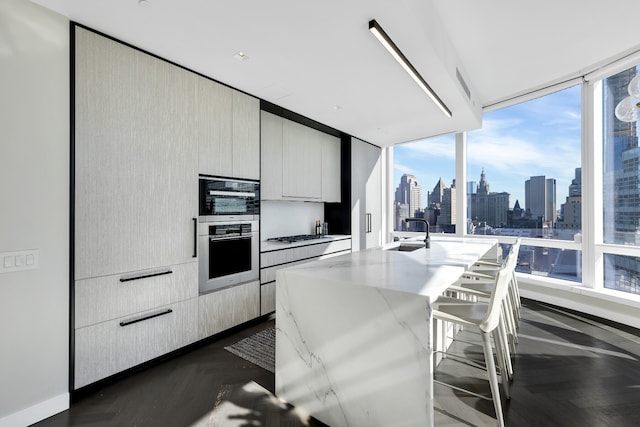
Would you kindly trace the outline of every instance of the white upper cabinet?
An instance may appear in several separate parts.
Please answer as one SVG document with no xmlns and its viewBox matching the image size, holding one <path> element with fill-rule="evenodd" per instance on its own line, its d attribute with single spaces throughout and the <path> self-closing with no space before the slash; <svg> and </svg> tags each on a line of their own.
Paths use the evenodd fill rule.
<svg viewBox="0 0 640 427">
<path fill-rule="evenodd" d="M 199 173 L 209 175 L 253 179 L 260 179 L 260 108 L 258 99 L 242 93 L 202 77 L 198 77 L 196 93 L 197 104 L 196 117 L 199 152 Z"/>
<path fill-rule="evenodd" d="M 232 119 L 233 139 L 233 166 L 232 177 L 260 180 L 260 107 L 258 99 L 234 90 L 232 99 L 233 103 L 233 115 Z"/>
<path fill-rule="evenodd" d="M 316 131 L 298 123 L 288 120 L 284 120 L 283 125 L 283 196 L 298 199 L 321 201 L 322 193 L 321 171 L 322 147 Z"/>
<path fill-rule="evenodd" d="M 283 119 L 265 111 L 261 111 L 261 182 L 260 191 L 262 200 L 282 200 L 282 163 L 283 159 L 282 154 L 282 135 Z"/>
<path fill-rule="evenodd" d="M 199 172 L 205 174 L 229 177 L 233 175 L 233 132 L 232 128 L 233 120 L 232 110 L 233 106 L 233 90 L 227 87 L 202 77 L 198 76 L 195 95 L 197 100 L 195 114 L 198 146 Z"/>
<path fill-rule="evenodd" d="M 261 199 L 266 200 L 291 200 L 325 202 L 340 202 L 340 139 L 273 114 L 263 111 L 261 117 L 261 141 L 262 145 L 261 158 Z"/>
<path fill-rule="evenodd" d="M 341 200 L 341 144 L 340 139 L 329 135 L 324 135 L 322 142 L 322 199 L 326 202 L 334 202 L 339 203 Z"/>
</svg>

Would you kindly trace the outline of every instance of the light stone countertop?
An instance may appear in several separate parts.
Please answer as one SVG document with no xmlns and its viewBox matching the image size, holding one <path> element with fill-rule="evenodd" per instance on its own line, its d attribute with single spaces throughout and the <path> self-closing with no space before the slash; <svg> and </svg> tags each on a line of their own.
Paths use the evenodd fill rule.
<svg viewBox="0 0 640 427">
<path fill-rule="evenodd" d="M 433 299 L 442 294 L 444 290 L 478 259 L 497 246 L 496 240 L 433 236 L 430 240 L 430 248 L 422 248 L 409 252 L 387 250 L 403 244 L 419 245 L 422 241 L 413 239 L 396 242 L 385 246 L 338 256 L 324 260 L 314 261 L 286 269 L 297 275 L 307 275 L 349 285 L 366 286 L 399 291 L 428 296 Z"/>
<path fill-rule="evenodd" d="M 433 390 L 433 323 L 430 301 L 437 297 L 474 262 L 488 253 L 492 258 L 497 252 L 497 241 L 431 235 L 430 249 L 422 247 L 410 253 L 390 250 L 401 245 L 425 245 L 418 240 L 397 242 L 383 247 L 351 253 L 278 270 L 276 284 L 276 393 L 278 397 L 331 426 L 430 426 L 434 425 Z"/>
</svg>

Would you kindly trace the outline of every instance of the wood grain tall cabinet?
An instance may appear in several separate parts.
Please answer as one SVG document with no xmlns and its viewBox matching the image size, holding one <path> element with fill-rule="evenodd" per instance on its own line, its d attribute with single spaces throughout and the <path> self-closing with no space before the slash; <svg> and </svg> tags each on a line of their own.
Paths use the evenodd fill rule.
<svg viewBox="0 0 640 427">
<path fill-rule="evenodd" d="M 197 198 L 198 146 L 195 142 L 196 76 L 166 62 L 76 26 L 75 43 L 75 272 L 75 363 L 74 388 L 80 387 L 193 342 L 197 336 L 197 260 L 194 256 L 195 234 L 194 220 L 198 215 Z"/>
<path fill-rule="evenodd" d="M 259 100 L 148 54 L 75 25 L 74 138 L 74 323 L 73 388 L 77 389 L 109 376 L 187 345 L 207 336 L 259 316 L 259 282 L 203 296 L 199 295 L 196 221 L 198 216 L 198 175 L 203 174 L 255 179 L 260 177 L 260 113 Z M 199 307 L 215 306 L 220 300 L 225 304 L 213 311 L 202 310 L 207 316 L 199 316 Z"/>
</svg>

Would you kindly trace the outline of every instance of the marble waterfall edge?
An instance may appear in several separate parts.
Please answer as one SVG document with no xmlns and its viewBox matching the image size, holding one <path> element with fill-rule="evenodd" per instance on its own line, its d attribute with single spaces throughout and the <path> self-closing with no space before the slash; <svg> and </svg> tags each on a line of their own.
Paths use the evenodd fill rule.
<svg viewBox="0 0 640 427">
<path fill-rule="evenodd" d="M 295 268 L 278 271 L 276 287 L 276 395 L 331 426 L 398 426 L 433 425 L 431 368 L 430 314 L 429 297 L 328 279 Z"/>
</svg>

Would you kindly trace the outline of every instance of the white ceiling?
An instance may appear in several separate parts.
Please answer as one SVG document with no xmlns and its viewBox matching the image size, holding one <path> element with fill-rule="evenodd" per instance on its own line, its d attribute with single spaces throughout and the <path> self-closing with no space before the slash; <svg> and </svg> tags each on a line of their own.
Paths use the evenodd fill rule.
<svg viewBox="0 0 640 427">
<path fill-rule="evenodd" d="M 524 2 L 509 0 L 328 0 L 312 2 L 301 0 L 172 0 L 32 0 L 78 22 L 253 95 L 370 142 L 383 146 L 419 139 L 424 137 L 480 127 L 482 107 L 540 87 L 589 72 L 605 61 L 640 49 L 640 0 L 543 0 Z M 445 117 L 367 30 L 371 18 L 378 22 L 452 111 L 453 118 Z M 456 79 L 457 68 L 471 91 L 470 100 Z M 249 59 L 239 62 L 233 55 L 243 51 Z"/>
</svg>

